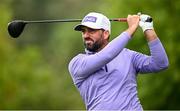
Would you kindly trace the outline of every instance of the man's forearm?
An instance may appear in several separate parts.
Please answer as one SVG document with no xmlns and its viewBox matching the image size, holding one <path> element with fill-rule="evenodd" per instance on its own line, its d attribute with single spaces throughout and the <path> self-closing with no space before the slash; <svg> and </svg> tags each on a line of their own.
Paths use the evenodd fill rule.
<svg viewBox="0 0 180 111">
<path fill-rule="evenodd" d="M 157 35 L 155 31 L 153 30 L 155 29 L 149 29 L 151 30 L 146 30 L 144 33 L 145 36 L 148 42 L 150 42 L 156 39 L 157 37 Z"/>
</svg>

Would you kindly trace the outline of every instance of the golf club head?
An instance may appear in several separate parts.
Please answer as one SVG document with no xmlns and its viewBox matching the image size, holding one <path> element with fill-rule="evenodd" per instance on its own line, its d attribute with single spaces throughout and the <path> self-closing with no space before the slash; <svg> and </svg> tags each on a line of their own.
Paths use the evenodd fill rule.
<svg viewBox="0 0 180 111">
<path fill-rule="evenodd" d="M 13 21 L 9 23 L 8 24 L 8 31 L 11 37 L 15 38 L 19 37 L 19 36 L 22 32 L 26 24 L 24 21 L 20 20 L 16 20 L 14 21 Z"/>
</svg>

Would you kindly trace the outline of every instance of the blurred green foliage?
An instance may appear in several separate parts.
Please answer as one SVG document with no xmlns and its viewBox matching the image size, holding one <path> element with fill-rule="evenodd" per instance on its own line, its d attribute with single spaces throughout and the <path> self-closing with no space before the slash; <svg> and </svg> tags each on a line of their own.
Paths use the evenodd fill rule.
<svg viewBox="0 0 180 111">
<path fill-rule="evenodd" d="M 79 53 L 84 51 L 80 32 L 73 31 L 73 27 L 78 23 L 41 24 L 31 25 L 27 25 L 23 33 L 18 39 L 14 39 L 9 36 L 7 32 L 7 23 L 15 19 L 31 20 L 52 19 L 77 18 L 82 18 L 86 14 L 93 11 L 100 12 L 111 18 L 121 17 L 125 17 L 129 14 L 135 14 L 139 11 L 143 13 L 150 14 L 154 20 L 154 27 L 168 54 L 170 64 L 168 69 L 156 74 L 139 75 L 138 80 L 138 85 L 139 97 L 144 108 L 145 109 L 180 109 L 179 102 L 180 104 L 180 68 L 179 70 L 180 62 L 179 34 L 180 26 L 178 21 L 180 18 L 180 0 L 153 0 L 149 1 L 145 0 L 96 0 L 95 2 L 91 0 L 42 0 L 1 0 L 0 3 L 0 77 L 0 109 L 85 109 L 85 107 L 79 93 L 73 84 L 72 80 L 68 71 L 68 64 L 72 57 Z M 140 27 L 135 34 L 135 36 L 129 43 L 127 47 L 133 50 L 148 54 L 149 53 L 146 40 L 144 38 Z M 127 28 L 127 23 L 118 23 L 112 22 L 112 31 L 111 40 Z"/>
</svg>

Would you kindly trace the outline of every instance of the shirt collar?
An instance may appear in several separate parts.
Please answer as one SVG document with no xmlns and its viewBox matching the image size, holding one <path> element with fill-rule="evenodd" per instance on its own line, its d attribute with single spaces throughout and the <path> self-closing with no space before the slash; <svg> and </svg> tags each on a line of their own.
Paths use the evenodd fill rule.
<svg viewBox="0 0 180 111">
<path fill-rule="evenodd" d="M 85 53 L 89 55 L 94 54 L 97 52 L 88 51 L 90 50 L 85 49 Z"/>
</svg>

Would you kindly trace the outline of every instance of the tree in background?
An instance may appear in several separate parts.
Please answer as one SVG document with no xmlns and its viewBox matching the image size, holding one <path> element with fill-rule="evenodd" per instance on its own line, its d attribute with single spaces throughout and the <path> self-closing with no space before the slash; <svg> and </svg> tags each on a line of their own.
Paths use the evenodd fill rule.
<svg viewBox="0 0 180 111">
<path fill-rule="evenodd" d="M 179 105 L 180 101 L 180 88 L 178 87 L 180 83 L 179 67 L 180 63 L 179 35 L 180 25 L 178 24 L 180 8 L 180 1 L 156 0 L 147 1 L 145 0 L 137 1 L 139 0 L 99 0 L 93 3 L 91 0 L 87 0 L 86 3 L 82 0 L 56 0 L 52 1 L 46 0 L 30 0 L 26 1 L 22 0 L 14 1 L 16 0 L 1 0 L 0 5 L 1 12 L 0 21 L 0 109 L 86 109 L 79 94 L 74 86 L 67 68 L 70 59 L 78 53 L 84 51 L 80 33 L 73 31 L 73 27 L 78 23 L 43 24 L 39 25 L 28 25 L 21 36 L 17 39 L 10 38 L 7 32 L 7 23 L 12 20 L 17 19 L 31 20 L 71 18 L 81 18 L 88 13 L 93 11 L 100 12 L 106 15 L 110 18 L 125 17 L 129 14 L 135 14 L 140 11 L 151 15 L 154 19 L 154 24 L 160 39 L 163 43 L 168 55 L 170 63 L 170 66 L 167 70 L 157 74 L 139 75 L 138 79 L 139 91 L 139 96 L 144 109 L 180 109 Z M 140 29 L 139 29 L 135 35 L 136 37 L 128 44 L 128 48 L 149 54 L 147 44 Z M 112 22 L 112 31 L 111 40 L 115 37 L 127 27 L 127 23 L 122 23 Z"/>
</svg>

